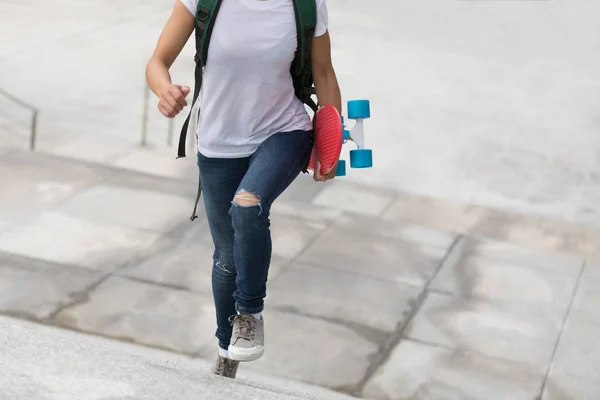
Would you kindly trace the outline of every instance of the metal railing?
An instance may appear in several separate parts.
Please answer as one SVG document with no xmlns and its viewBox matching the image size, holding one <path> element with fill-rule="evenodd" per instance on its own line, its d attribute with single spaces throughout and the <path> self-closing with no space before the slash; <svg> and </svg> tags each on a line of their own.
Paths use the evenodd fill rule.
<svg viewBox="0 0 600 400">
<path fill-rule="evenodd" d="M 143 107 L 142 124 L 142 128 L 140 142 L 141 146 L 146 146 L 148 141 L 148 133 L 149 111 L 150 104 L 151 90 L 149 86 L 145 84 Z M 173 118 L 169 118 L 168 121 L 167 146 L 172 146 L 173 142 L 174 129 L 175 125 Z"/>
<path fill-rule="evenodd" d="M 32 112 L 31 124 L 30 125 L 30 149 L 31 151 L 35 150 L 36 141 L 37 137 L 37 123 L 39 111 L 37 108 L 31 105 L 17 97 L 1 89 L 0 90 L 0 96 L 1 96 L 9 100 L 15 104 L 20 106 Z"/>
</svg>

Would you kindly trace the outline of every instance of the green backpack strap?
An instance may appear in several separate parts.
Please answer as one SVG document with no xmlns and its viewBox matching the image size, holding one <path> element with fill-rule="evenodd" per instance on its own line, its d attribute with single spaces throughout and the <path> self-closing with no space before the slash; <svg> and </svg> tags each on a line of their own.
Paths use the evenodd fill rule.
<svg viewBox="0 0 600 400">
<path fill-rule="evenodd" d="M 312 67 L 311 62 L 312 44 L 317 22 L 317 9 L 316 0 L 293 0 L 294 7 L 296 18 L 298 45 L 296 52 L 294 61 L 292 64 L 291 73 L 293 78 L 296 96 L 315 111 L 317 110 L 317 106 L 311 97 L 315 92 L 313 85 Z"/>
<path fill-rule="evenodd" d="M 208 49 L 216 18 L 222 3 L 222 0 L 199 0 L 196 15 L 196 27 L 195 31 L 196 35 L 196 48 L 199 59 L 202 66 L 205 66 L 208 54 Z"/>
<path fill-rule="evenodd" d="M 195 18 L 195 30 L 196 52 L 194 59 L 196 64 L 195 71 L 195 83 L 192 107 L 196 102 L 199 95 L 203 80 L 203 68 L 206 64 L 210 40 L 218 12 L 223 0 L 199 0 Z M 187 132 L 191 116 L 191 111 L 183 125 L 180 135 L 178 150 L 178 158 L 185 157 L 185 151 Z"/>
</svg>

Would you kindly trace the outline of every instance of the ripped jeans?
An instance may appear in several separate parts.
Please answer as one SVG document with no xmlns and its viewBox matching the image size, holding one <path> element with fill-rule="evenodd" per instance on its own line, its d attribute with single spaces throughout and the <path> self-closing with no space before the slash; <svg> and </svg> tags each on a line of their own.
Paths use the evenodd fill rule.
<svg viewBox="0 0 600 400">
<path fill-rule="evenodd" d="M 287 188 L 306 166 L 312 150 L 313 131 L 294 131 L 274 134 L 265 141 L 251 157 L 230 159 L 209 158 L 198 153 L 198 164 L 205 207 L 211 234 L 215 248 L 213 259 L 212 285 L 217 317 L 217 336 L 221 348 L 228 349 L 232 332 L 229 318 L 237 313 L 258 313 L 263 311 L 267 280 L 272 251 L 269 214 L 271 206 L 276 198 Z M 255 204 L 242 206 L 236 203 L 236 197 L 241 191 L 242 205 L 255 198 Z"/>
</svg>

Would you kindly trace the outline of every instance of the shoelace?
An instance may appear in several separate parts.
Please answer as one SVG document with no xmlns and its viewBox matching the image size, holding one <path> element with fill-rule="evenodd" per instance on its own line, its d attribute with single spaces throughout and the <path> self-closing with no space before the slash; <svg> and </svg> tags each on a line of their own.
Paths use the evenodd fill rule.
<svg viewBox="0 0 600 400">
<path fill-rule="evenodd" d="M 237 366 L 238 362 L 228 359 L 221 357 L 219 357 L 216 364 L 215 369 L 215 374 L 223 376 L 233 376 L 236 371 Z"/>
<path fill-rule="evenodd" d="M 232 321 L 234 328 L 234 333 L 237 337 L 248 340 L 253 340 L 255 336 L 256 324 L 256 319 L 252 316 L 241 314 L 234 317 Z"/>
<path fill-rule="evenodd" d="M 226 361 L 228 361 L 224 358 L 220 357 L 218 357 L 217 363 L 215 367 L 215 373 L 219 375 L 223 375 L 225 374 L 227 365 Z"/>
</svg>

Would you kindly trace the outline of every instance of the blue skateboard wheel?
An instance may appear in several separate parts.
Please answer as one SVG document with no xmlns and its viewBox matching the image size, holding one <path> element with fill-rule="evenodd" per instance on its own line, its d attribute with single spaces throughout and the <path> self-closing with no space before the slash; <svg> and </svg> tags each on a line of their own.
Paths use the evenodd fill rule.
<svg viewBox="0 0 600 400">
<path fill-rule="evenodd" d="M 348 118 L 353 119 L 365 119 L 370 118 L 370 102 L 367 100 L 353 100 L 348 102 Z"/>
<path fill-rule="evenodd" d="M 350 131 L 345 129 L 343 131 L 343 141 L 346 142 L 349 138 L 350 140 Z"/>
<path fill-rule="evenodd" d="M 346 161 L 344 160 L 339 160 L 337 167 L 336 174 L 336 176 L 346 176 Z"/>
<path fill-rule="evenodd" d="M 352 168 L 369 168 L 373 166 L 372 155 L 372 150 L 363 149 L 350 150 L 350 163 Z"/>
</svg>

